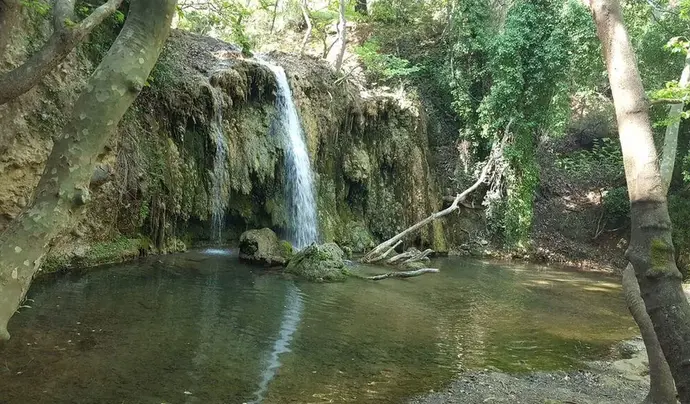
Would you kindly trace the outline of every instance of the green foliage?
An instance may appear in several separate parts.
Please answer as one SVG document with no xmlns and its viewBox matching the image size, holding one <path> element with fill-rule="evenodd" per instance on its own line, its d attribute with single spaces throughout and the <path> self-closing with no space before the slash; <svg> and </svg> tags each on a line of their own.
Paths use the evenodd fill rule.
<svg viewBox="0 0 690 404">
<path fill-rule="evenodd" d="M 207 3 L 205 3 L 197 9 L 189 11 L 179 8 L 177 12 L 181 16 L 179 24 L 179 28 L 188 30 L 201 35 L 208 35 L 213 31 L 217 31 L 220 35 L 221 39 L 238 44 L 241 48 L 243 53 L 247 54 L 251 54 L 251 50 L 256 44 L 253 38 L 248 35 L 246 31 L 246 19 L 255 11 L 244 1 L 211 0 Z"/>
<path fill-rule="evenodd" d="M 107 18 L 100 24 L 93 29 L 88 38 L 81 46 L 82 51 L 91 62 L 95 64 L 100 63 L 101 60 L 109 50 L 111 46 L 118 34 L 124 23 L 125 16 L 122 12 L 117 11 Z M 75 7 L 77 19 L 83 19 L 89 16 L 95 7 L 89 3 L 79 0 Z"/>
<path fill-rule="evenodd" d="M 682 173 L 683 181 L 686 182 L 690 182 L 690 150 L 687 155 L 683 157 L 682 166 Z"/>
<path fill-rule="evenodd" d="M 412 19 L 424 12 L 422 9 L 424 4 L 423 2 L 411 1 L 389 0 L 379 0 L 375 2 L 372 2 L 369 13 L 370 17 L 370 20 L 381 23 L 390 24 L 405 24 L 410 23 Z"/>
<path fill-rule="evenodd" d="M 140 207 L 139 214 L 139 224 L 140 226 L 144 224 L 150 213 L 150 207 L 148 201 L 143 201 Z"/>
<path fill-rule="evenodd" d="M 628 191 L 626 187 L 617 187 L 606 192 L 603 196 L 603 205 L 606 219 L 609 224 L 613 226 L 619 226 L 626 222 L 629 218 L 630 210 L 630 204 L 628 195 Z"/>
<path fill-rule="evenodd" d="M 517 1 L 509 11 L 503 32 L 495 38 L 488 67 L 491 80 L 490 92 L 483 98 L 479 107 L 479 121 L 475 128 L 481 128 L 481 133 L 470 134 L 474 141 L 478 139 L 488 145 L 501 138 L 506 131 L 510 132 L 512 139 L 503 154 L 508 165 L 505 171 L 506 199 L 503 208 L 494 210 L 504 215 L 501 221 L 504 229 L 505 242 L 510 246 L 527 247 L 533 216 L 532 209 L 534 197 L 539 180 L 539 170 L 535 156 L 535 145 L 538 134 L 564 130 L 563 110 L 568 108 L 566 100 L 558 95 L 569 68 L 568 52 L 573 46 L 568 33 L 564 31 L 563 16 L 558 1 L 541 0 L 537 1 Z"/>
<path fill-rule="evenodd" d="M 20 0 L 20 4 L 25 7 L 43 17 L 47 17 L 51 11 L 51 6 L 49 2 L 41 0 Z"/>
<path fill-rule="evenodd" d="M 397 78 L 405 78 L 421 71 L 421 65 L 411 65 L 409 61 L 390 54 L 382 53 L 379 43 L 374 40 L 369 40 L 362 45 L 356 48 L 355 52 L 360 57 L 368 72 L 376 76 L 381 78 L 385 81 Z"/>
<path fill-rule="evenodd" d="M 607 138 L 596 139 L 591 150 L 580 150 L 565 156 L 560 156 L 556 161 L 556 166 L 564 170 L 570 175 L 579 179 L 585 179 L 600 176 L 604 173 L 610 175 L 610 179 L 614 180 L 623 176 L 623 158 L 619 143 L 615 139 Z"/>
<path fill-rule="evenodd" d="M 679 195 L 670 195 L 668 199 L 669 212 L 672 223 L 672 231 L 673 243 L 678 249 L 688 251 L 690 248 L 690 226 L 686 225 L 690 222 L 690 199 L 684 197 Z"/>
</svg>

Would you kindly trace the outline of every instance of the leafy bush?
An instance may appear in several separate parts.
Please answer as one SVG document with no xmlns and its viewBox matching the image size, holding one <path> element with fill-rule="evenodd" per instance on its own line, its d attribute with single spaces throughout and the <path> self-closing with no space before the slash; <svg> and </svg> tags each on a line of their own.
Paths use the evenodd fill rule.
<svg viewBox="0 0 690 404">
<path fill-rule="evenodd" d="M 614 139 L 608 138 L 595 139 L 592 150 L 581 150 L 573 153 L 567 156 L 562 156 L 555 161 L 557 166 L 577 178 L 591 178 L 600 176 L 603 173 L 608 173 L 612 180 L 618 177 L 622 177 L 624 173 L 623 159 L 620 145 Z"/>
<path fill-rule="evenodd" d="M 630 206 L 627 187 L 617 187 L 619 188 L 614 188 L 605 193 L 603 197 L 603 204 L 607 221 L 611 226 L 618 226 L 623 224 L 629 219 L 630 211 Z"/>
<path fill-rule="evenodd" d="M 403 78 L 408 77 L 422 70 L 420 65 L 412 65 L 409 61 L 390 54 L 382 53 L 378 42 L 374 40 L 368 40 L 362 46 L 358 46 L 355 51 L 360 58 L 367 69 L 370 73 L 384 80 L 390 80 L 396 78 Z"/>
</svg>

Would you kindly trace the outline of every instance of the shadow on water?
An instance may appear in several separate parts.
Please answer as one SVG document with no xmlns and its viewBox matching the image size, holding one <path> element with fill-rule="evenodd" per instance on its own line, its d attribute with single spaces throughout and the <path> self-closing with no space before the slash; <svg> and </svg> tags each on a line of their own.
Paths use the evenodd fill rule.
<svg viewBox="0 0 690 404">
<path fill-rule="evenodd" d="M 442 272 L 413 279 L 373 282 L 354 279 L 338 284 L 311 284 L 292 281 L 275 272 L 244 266 L 235 255 L 202 251 L 151 259 L 94 270 L 81 275 L 71 274 L 36 283 L 29 292 L 33 307 L 16 314 L 10 323 L 13 339 L 0 348 L 0 403 L 91 403 L 95 402 L 160 403 L 326 402 L 389 403 L 443 385 L 464 370 L 490 367 L 512 372 L 571 369 L 585 360 L 601 356 L 614 342 L 635 335 L 635 327 L 628 317 L 617 280 L 600 276 L 526 266 L 497 264 L 459 259 L 443 259 L 433 263 Z M 363 273 L 382 272 L 381 268 L 355 267 Z"/>
</svg>

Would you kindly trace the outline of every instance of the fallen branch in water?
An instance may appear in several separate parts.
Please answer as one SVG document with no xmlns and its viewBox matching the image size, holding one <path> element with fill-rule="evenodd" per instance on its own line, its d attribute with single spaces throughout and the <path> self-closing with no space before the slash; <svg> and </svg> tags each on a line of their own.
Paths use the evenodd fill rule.
<svg viewBox="0 0 690 404">
<path fill-rule="evenodd" d="M 418 270 L 406 271 L 402 271 L 392 272 L 384 274 L 366 277 L 363 279 L 372 280 L 381 280 L 389 278 L 405 278 L 414 277 L 422 275 L 426 273 L 438 273 L 440 269 L 432 268 L 423 268 Z"/>
<path fill-rule="evenodd" d="M 502 158 L 503 152 L 507 136 L 504 140 L 494 146 L 490 156 L 484 165 L 475 183 L 464 191 L 457 194 L 450 206 L 445 209 L 434 213 L 380 244 L 365 255 L 360 261 L 364 263 L 373 263 L 381 261 L 390 253 L 391 246 L 396 247 L 403 238 L 432 222 L 459 209 L 460 204 L 474 191 L 488 180 L 492 170 L 494 170 L 498 160 Z M 404 259 L 412 258 L 406 253 L 401 253 L 387 260 L 387 264 L 394 265 Z M 509 133 L 507 128 L 505 133 Z"/>
</svg>

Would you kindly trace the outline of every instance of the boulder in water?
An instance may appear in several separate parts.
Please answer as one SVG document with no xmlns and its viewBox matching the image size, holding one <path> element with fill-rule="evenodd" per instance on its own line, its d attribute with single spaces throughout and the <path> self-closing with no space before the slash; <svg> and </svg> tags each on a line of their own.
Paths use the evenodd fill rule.
<svg viewBox="0 0 690 404">
<path fill-rule="evenodd" d="M 269 228 L 258 229 L 246 231 L 240 236 L 239 255 L 239 259 L 252 263 L 267 266 L 285 266 L 290 260 L 293 254 L 292 247 L 289 242 L 280 240 L 276 234 Z"/>
<path fill-rule="evenodd" d="M 287 266 L 286 271 L 290 273 L 310 281 L 317 282 L 333 282 L 344 281 L 347 276 L 347 270 L 345 269 L 344 254 L 342 250 L 334 243 L 328 243 L 321 245 L 313 244 L 296 253 Z"/>
</svg>

